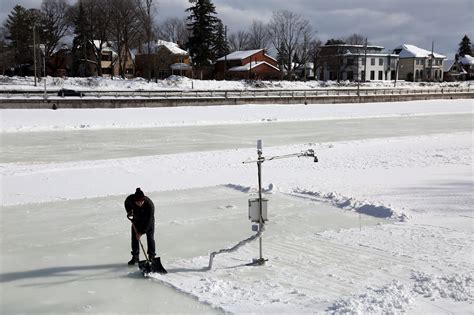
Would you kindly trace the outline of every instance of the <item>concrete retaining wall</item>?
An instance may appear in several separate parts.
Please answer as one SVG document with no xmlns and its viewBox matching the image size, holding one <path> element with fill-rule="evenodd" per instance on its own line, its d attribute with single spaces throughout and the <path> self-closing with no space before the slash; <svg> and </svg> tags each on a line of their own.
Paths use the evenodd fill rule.
<svg viewBox="0 0 474 315">
<path fill-rule="evenodd" d="M 243 97 L 235 98 L 213 97 L 183 98 L 77 98 L 66 98 L 54 97 L 50 98 L 46 101 L 40 98 L 21 99 L 11 98 L 0 99 L 0 109 L 39 109 L 41 108 L 48 109 L 55 107 L 58 108 L 121 108 L 144 107 L 163 107 L 186 106 L 205 106 L 228 105 L 255 104 L 325 104 L 348 103 L 387 102 L 421 100 L 444 99 L 474 99 L 474 92 L 461 92 L 459 93 L 413 94 L 362 95 L 358 96 L 353 95 L 339 96 L 291 97 Z"/>
</svg>

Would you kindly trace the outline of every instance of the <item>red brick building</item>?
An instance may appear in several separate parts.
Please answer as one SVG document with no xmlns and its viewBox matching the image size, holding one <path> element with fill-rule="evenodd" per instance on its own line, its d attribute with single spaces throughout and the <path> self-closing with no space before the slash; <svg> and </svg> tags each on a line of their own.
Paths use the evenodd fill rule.
<svg viewBox="0 0 474 315">
<path fill-rule="evenodd" d="M 260 49 L 258 50 L 236 51 L 221 58 L 217 59 L 215 66 L 215 78 L 218 79 L 281 79 L 281 73 L 276 60 L 270 56 L 266 55 L 264 49 Z"/>
</svg>

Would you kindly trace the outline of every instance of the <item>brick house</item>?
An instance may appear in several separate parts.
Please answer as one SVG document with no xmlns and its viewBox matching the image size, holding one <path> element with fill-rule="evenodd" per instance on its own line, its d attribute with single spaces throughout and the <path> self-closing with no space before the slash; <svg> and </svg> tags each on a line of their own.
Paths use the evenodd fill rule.
<svg viewBox="0 0 474 315">
<path fill-rule="evenodd" d="M 190 64 L 190 58 L 188 52 L 180 48 L 178 44 L 161 40 L 158 40 L 150 43 L 151 53 L 147 55 L 147 44 L 142 45 L 136 53 L 136 67 L 137 75 L 146 78 L 150 77 L 163 79 L 171 75 L 178 75 L 190 77 L 192 76 L 192 67 Z"/>
<path fill-rule="evenodd" d="M 413 45 L 405 44 L 394 49 L 394 53 L 398 54 L 400 59 L 399 64 L 399 78 L 403 80 L 412 81 L 443 81 L 443 60 L 446 59 L 446 56 L 423 49 Z"/>
<path fill-rule="evenodd" d="M 331 80 L 344 80 L 353 81 L 394 80 L 397 75 L 397 69 L 398 55 L 384 52 L 384 47 L 380 46 L 343 44 L 322 45 L 317 63 L 316 76 L 320 80 L 324 81 Z"/>
<path fill-rule="evenodd" d="M 215 62 L 214 72 L 215 78 L 220 80 L 225 79 L 281 79 L 281 72 L 275 59 L 265 53 L 264 49 L 254 50 L 236 51 L 220 58 Z"/>
</svg>

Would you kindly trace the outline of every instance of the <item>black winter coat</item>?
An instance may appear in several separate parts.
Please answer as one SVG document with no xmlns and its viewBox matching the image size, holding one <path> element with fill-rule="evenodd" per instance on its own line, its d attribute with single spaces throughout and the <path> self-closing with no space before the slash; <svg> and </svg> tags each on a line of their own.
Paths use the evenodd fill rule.
<svg viewBox="0 0 474 315">
<path fill-rule="evenodd" d="M 145 234 L 149 230 L 154 228 L 154 211 L 155 211 L 153 202 L 148 197 L 144 196 L 144 203 L 142 207 L 137 206 L 135 202 L 135 197 L 133 193 L 127 197 L 124 203 L 127 214 L 132 213 L 133 215 L 133 222 L 139 234 Z"/>
</svg>

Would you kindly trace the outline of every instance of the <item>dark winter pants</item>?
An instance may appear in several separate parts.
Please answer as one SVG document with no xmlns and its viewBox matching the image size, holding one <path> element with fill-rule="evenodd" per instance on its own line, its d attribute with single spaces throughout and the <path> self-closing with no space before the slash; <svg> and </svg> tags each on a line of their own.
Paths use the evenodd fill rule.
<svg viewBox="0 0 474 315">
<path fill-rule="evenodd" d="M 146 233 L 147 243 L 147 252 L 149 259 L 154 258 L 156 254 L 155 249 L 154 232 L 154 228 L 150 228 Z M 131 232 L 131 243 L 132 251 L 131 253 L 133 257 L 139 257 L 139 253 L 140 251 L 139 246 L 139 242 L 136 237 L 136 234 L 132 225 Z"/>
</svg>

